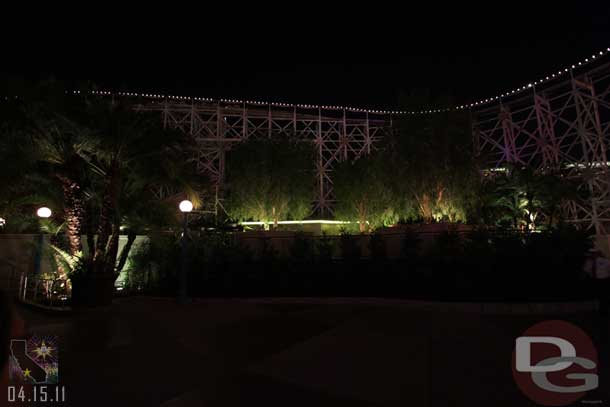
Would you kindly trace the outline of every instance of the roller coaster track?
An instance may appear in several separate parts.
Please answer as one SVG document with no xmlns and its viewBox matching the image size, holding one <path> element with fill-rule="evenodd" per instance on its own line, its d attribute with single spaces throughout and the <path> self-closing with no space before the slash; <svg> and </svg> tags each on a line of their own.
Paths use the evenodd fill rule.
<svg viewBox="0 0 610 407">
<path fill-rule="evenodd" d="M 476 154 L 488 168 L 498 168 L 509 164 L 531 167 L 542 172 L 559 172 L 579 181 L 580 188 L 586 190 L 586 199 L 572 200 L 565 205 L 566 218 L 585 227 L 594 227 L 597 234 L 607 234 L 610 230 L 610 187 L 608 153 L 610 145 L 610 62 L 592 67 L 584 72 L 571 72 L 566 79 L 540 87 L 534 86 L 517 98 L 501 100 L 494 104 L 473 111 L 473 142 Z"/>
<path fill-rule="evenodd" d="M 298 140 L 308 140 L 314 144 L 316 152 L 315 173 L 317 186 L 313 211 L 321 217 L 331 216 L 334 201 L 332 178 L 333 165 L 343 160 L 356 159 L 365 154 L 369 154 L 379 140 L 392 130 L 391 118 L 386 115 L 346 110 L 314 108 L 250 105 L 246 103 L 216 102 L 197 102 L 185 103 L 173 101 L 164 101 L 138 106 L 140 110 L 160 112 L 165 126 L 180 130 L 192 136 L 197 144 L 197 153 L 194 159 L 198 171 L 208 176 L 213 183 L 217 192 L 216 196 L 222 196 L 225 184 L 225 155 L 235 144 L 250 139 L 271 137 L 275 135 L 281 135 Z"/>
<path fill-rule="evenodd" d="M 397 120 L 408 120 L 412 116 L 461 110 L 470 111 L 474 151 L 480 162 L 488 169 L 502 168 L 508 164 L 534 167 L 538 172 L 558 171 L 578 181 L 587 198 L 568 202 L 564 208 L 567 219 L 585 227 L 592 227 L 600 235 L 610 233 L 610 189 L 608 151 L 610 144 L 610 75 L 609 48 L 571 66 L 511 91 L 465 105 L 409 111 L 374 110 L 340 106 L 325 106 L 233 100 L 128 93 L 93 92 L 102 95 L 137 97 L 136 109 L 160 113 L 164 126 L 178 129 L 192 136 L 197 144 L 197 153 L 193 159 L 199 172 L 212 180 L 218 198 L 225 188 L 225 154 L 237 143 L 250 139 L 279 135 L 313 142 L 316 150 L 315 174 L 317 185 L 313 213 L 322 217 L 332 216 L 334 199 L 332 174 L 334 165 L 344 160 L 356 159 L 371 152 L 381 139 L 397 129 Z"/>
</svg>

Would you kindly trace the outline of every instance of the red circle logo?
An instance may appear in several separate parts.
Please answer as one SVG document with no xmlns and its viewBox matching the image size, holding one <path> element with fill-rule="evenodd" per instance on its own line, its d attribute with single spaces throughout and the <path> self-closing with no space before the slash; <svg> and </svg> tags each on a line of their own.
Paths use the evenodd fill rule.
<svg viewBox="0 0 610 407">
<path fill-rule="evenodd" d="M 514 380 L 522 392 L 530 399 L 539 404 L 547 406 L 563 406 L 573 403 L 598 386 L 597 366 L 598 362 L 596 349 L 590 337 L 576 325 L 560 320 L 551 320 L 538 323 L 527 329 L 521 336 L 516 339 L 512 359 L 512 369 Z"/>
</svg>

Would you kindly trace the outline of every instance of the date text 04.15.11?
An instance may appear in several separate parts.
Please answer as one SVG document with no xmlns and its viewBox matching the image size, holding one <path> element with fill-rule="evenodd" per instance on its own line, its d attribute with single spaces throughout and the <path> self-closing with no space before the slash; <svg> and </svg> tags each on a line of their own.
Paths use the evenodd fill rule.
<svg viewBox="0 0 610 407">
<path fill-rule="evenodd" d="M 23 386 L 8 386 L 8 403 L 17 402 L 23 403 L 26 402 L 38 403 L 51 402 L 66 402 L 66 395 L 65 386 L 53 385 L 35 385 L 27 386 L 21 385 Z"/>
</svg>

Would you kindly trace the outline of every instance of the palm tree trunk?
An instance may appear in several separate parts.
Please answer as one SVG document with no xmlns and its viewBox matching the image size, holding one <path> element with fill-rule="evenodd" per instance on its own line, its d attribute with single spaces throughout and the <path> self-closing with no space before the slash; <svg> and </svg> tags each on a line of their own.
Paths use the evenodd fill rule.
<svg viewBox="0 0 610 407">
<path fill-rule="evenodd" d="M 119 235 L 120 225 L 116 223 L 113 228 L 113 232 L 110 238 L 106 249 L 105 264 L 104 271 L 111 274 L 115 274 L 117 254 L 118 252 Z"/>
<path fill-rule="evenodd" d="M 95 267 L 96 271 L 103 272 L 114 271 L 118 241 L 120 222 L 117 218 L 119 182 L 118 163 L 115 162 L 111 168 L 105 191 L 99 220 L 98 237 L 94 259 Z M 110 260 L 111 253 L 114 253 L 114 257 Z"/>
<path fill-rule="evenodd" d="M 94 256 L 93 257 L 94 262 L 99 263 L 105 256 L 105 251 L 111 231 L 110 213 L 112 209 L 112 202 L 108 193 L 105 193 L 100 213 L 98 230 Z"/>
<path fill-rule="evenodd" d="M 92 221 L 93 215 L 93 208 L 91 203 L 89 203 L 87 210 L 86 232 L 88 251 L 88 259 L 93 259 L 95 250 L 95 239 L 94 226 Z"/>
<path fill-rule="evenodd" d="M 60 177 L 63 191 L 65 210 L 66 232 L 69 244 L 70 254 L 75 255 L 82 251 L 81 232 L 81 221 L 83 213 L 83 205 L 82 192 L 79 184 L 66 177 Z"/>
</svg>

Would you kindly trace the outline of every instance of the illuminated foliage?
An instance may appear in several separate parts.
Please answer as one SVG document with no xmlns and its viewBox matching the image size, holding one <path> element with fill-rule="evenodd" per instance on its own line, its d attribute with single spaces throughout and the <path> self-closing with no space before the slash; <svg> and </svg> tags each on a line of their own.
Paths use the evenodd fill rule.
<svg viewBox="0 0 610 407">
<path fill-rule="evenodd" d="M 561 220 L 561 206 L 566 200 L 577 199 L 579 194 L 577 187 L 573 180 L 567 179 L 560 173 L 538 173 L 529 167 L 515 166 L 507 166 L 506 171 L 494 173 L 486 178 L 479 188 L 477 207 L 478 221 L 483 223 L 499 225 L 516 229 L 533 230 L 542 227 L 549 227 L 556 226 Z"/>
<path fill-rule="evenodd" d="M 226 208 L 231 218 L 242 221 L 251 220 L 268 222 L 276 225 L 279 220 L 303 219 L 310 214 L 314 188 L 312 145 L 305 142 L 292 141 L 282 137 L 276 137 L 269 139 L 253 139 L 238 145 L 227 154 L 227 172 L 228 196 Z"/>
<path fill-rule="evenodd" d="M 479 179 L 473 158 L 469 120 L 463 112 L 445 112 L 433 116 L 405 117 L 398 124 L 399 131 L 389 140 L 386 148 L 393 169 L 394 189 L 398 202 L 396 206 L 402 218 L 421 220 L 426 222 L 439 221 L 466 221 L 469 213 Z M 407 106 L 414 104 L 430 103 L 429 97 L 412 95 L 405 102 Z M 446 100 L 438 103 L 448 103 Z"/>
<path fill-rule="evenodd" d="M 389 166 L 384 155 L 378 152 L 368 157 L 364 157 L 354 161 L 346 161 L 339 164 L 335 169 L 333 176 L 336 197 L 335 216 L 338 220 L 352 221 L 357 220 L 359 231 L 364 232 L 385 225 L 393 224 L 398 220 L 393 205 L 395 199 L 390 183 L 391 175 Z"/>
<path fill-rule="evenodd" d="M 190 141 L 180 133 L 165 130 L 160 126 L 157 118 L 134 112 L 130 106 L 98 99 L 86 100 L 69 99 L 62 90 L 55 90 L 48 95 L 25 100 L 19 106 L 21 114 L 27 119 L 15 124 L 10 130 L 2 129 L 3 142 L 0 157 L 8 161 L 24 161 L 19 167 L 23 181 L 18 191 L 13 189 L 10 203 L 2 208 L 18 205 L 23 213 L 34 213 L 36 206 L 43 204 L 53 208 L 53 219 L 59 226 L 51 242 L 58 252 L 74 260 L 69 268 L 75 275 L 107 275 L 108 282 L 116 277 L 124 265 L 136 235 L 160 223 L 167 225 L 172 223 L 172 216 L 175 212 L 175 202 L 170 200 L 162 201 L 155 197 L 153 189 L 165 186 L 187 190 L 192 180 L 190 166 L 184 158 L 184 153 L 189 151 Z M 11 148 L 6 142 L 14 134 L 19 135 L 23 149 Z M 128 233 L 127 243 L 119 253 L 118 240 L 121 233 Z M 83 250 L 82 235 L 86 238 L 88 250 Z"/>
<path fill-rule="evenodd" d="M 361 232 L 400 221 L 449 222 L 466 221 L 472 211 L 478 189 L 479 177 L 473 157 L 468 117 L 460 112 L 446 112 L 433 116 L 405 117 L 397 124 L 398 131 L 378 144 L 378 151 L 368 158 L 364 157 L 352 162 L 344 162 L 337 167 L 333 175 L 336 198 L 336 214 L 340 219 L 351 220 L 357 219 Z M 412 98 L 416 104 L 422 104 L 421 98 Z"/>
</svg>

